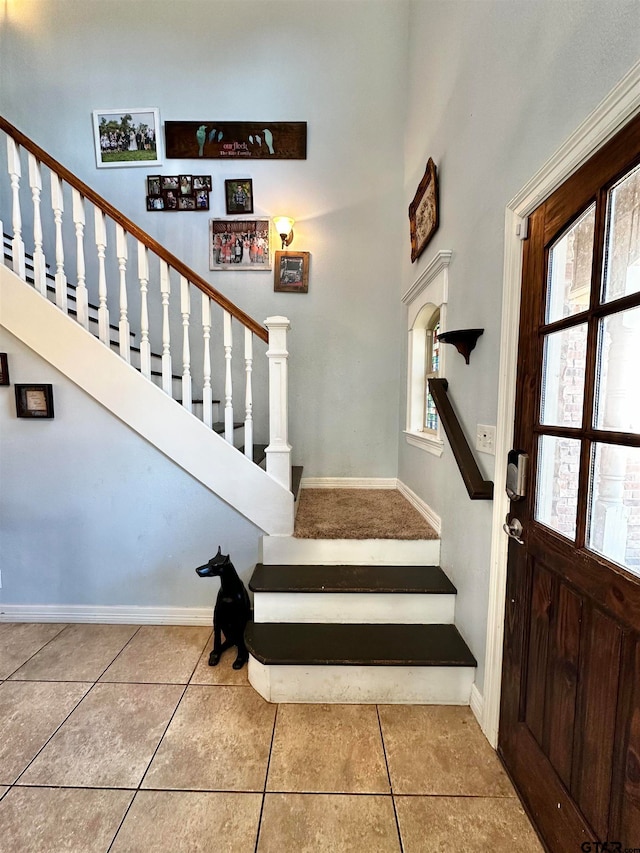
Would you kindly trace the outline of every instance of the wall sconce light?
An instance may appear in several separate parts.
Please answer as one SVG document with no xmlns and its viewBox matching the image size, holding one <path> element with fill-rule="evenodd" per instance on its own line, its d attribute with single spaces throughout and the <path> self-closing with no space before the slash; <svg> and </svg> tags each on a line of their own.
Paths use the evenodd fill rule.
<svg viewBox="0 0 640 853">
<path fill-rule="evenodd" d="M 290 245 L 294 236 L 292 228 L 295 220 L 289 217 L 279 216 L 274 218 L 274 223 L 282 242 L 282 250 L 284 250 L 286 246 Z"/>
</svg>

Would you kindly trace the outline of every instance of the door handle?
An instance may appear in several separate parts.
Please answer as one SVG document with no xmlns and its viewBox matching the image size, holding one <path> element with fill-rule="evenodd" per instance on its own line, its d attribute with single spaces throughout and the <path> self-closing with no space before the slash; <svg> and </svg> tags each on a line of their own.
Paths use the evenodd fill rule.
<svg viewBox="0 0 640 853">
<path fill-rule="evenodd" d="M 520 521 L 516 518 L 509 520 L 509 515 L 507 515 L 503 529 L 508 536 L 519 544 L 524 545 L 524 542 L 522 538 L 523 531 L 523 527 Z"/>
</svg>

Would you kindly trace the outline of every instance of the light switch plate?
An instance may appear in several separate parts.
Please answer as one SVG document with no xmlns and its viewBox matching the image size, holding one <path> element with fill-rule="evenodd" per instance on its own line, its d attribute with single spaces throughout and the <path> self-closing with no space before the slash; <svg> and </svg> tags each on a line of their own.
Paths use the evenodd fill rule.
<svg viewBox="0 0 640 853">
<path fill-rule="evenodd" d="M 476 441 L 476 448 L 479 452 L 483 452 L 491 455 L 495 455 L 495 443 L 496 427 L 494 426 L 477 424 Z"/>
</svg>

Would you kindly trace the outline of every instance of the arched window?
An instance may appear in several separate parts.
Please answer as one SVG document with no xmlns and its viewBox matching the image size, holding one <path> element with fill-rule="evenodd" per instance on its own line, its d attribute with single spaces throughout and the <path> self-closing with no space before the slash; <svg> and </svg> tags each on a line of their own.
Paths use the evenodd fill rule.
<svg viewBox="0 0 640 853">
<path fill-rule="evenodd" d="M 440 310 L 438 309 L 433 316 L 426 330 L 425 363 L 424 406 L 423 428 L 427 433 L 438 434 L 438 417 L 436 407 L 428 388 L 428 379 L 439 376 L 440 352 L 440 344 L 438 338 L 440 330 Z"/>
</svg>

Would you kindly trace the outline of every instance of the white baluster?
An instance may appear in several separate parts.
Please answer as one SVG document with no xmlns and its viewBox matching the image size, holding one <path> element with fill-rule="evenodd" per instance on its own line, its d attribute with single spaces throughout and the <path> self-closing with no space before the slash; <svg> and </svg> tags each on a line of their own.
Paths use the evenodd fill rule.
<svg viewBox="0 0 640 853">
<path fill-rule="evenodd" d="M 127 236 L 122 226 L 116 223 L 116 255 L 118 260 L 120 285 L 119 292 L 120 318 L 119 316 L 119 352 L 121 357 L 128 363 L 130 363 L 130 326 L 128 318 L 128 304 L 127 293 L 126 272 L 128 256 L 127 241 Z"/>
<path fill-rule="evenodd" d="M 169 309 L 170 285 L 170 281 L 169 268 L 166 262 L 160 261 L 160 283 L 162 299 L 162 386 L 164 391 L 170 396 L 172 396 L 172 368 L 170 344 Z"/>
<path fill-rule="evenodd" d="M 203 420 L 204 424 L 210 428 L 212 427 L 212 404 L 211 367 L 210 344 L 211 319 L 210 300 L 206 294 L 202 292 L 202 317 L 203 339 Z"/>
<path fill-rule="evenodd" d="M 147 379 L 151 380 L 151 353 L 149 335 L 148 294 L 149 273 L 148 254 L 147 248 L 140 242 L 138 242 L 138 276 L 140 285 L 141 299 L 141 311 L 140 328 L 141 332 L 140 353 L 140 368 L 141 372 Z"/>
<path fill-rule="evenodd" d="M 252 397 L 252 366 L 253 358 L 252 347 L 253 335 L 251 331 L 245 327 L 245 371 L 246 377 L 245 400 L 244 452 L 249 459 L 253 459 L 253 415 L 252 410 L 253 406 Z"/>
<path fill-rule="evenodd" d="M 46 264 L 43 249 L 43 237 L 41 213 L 41 201 L 42 183 L 40 162 L 29 152 L 28 156 L 29 170 L 29 180 L 32 193 L 33 207 L 34 252 L 33 259 L 35 289 L 46 297 Z"/>
<path fill-rule="evenodd" d="M 181 297 L 181 309 L 183 329 L 183 361 L 182 384 L 182 406 L 192 413 L 192 382 L 190 360 L 189 326 L 190 318 L 190 286 L 187 279 L 182 276 L 180 277 Z"/>
<path fill-rule="evenodd" d="M 107 302 L 107 289 L 105 263 L 107 241 L 105 217 L 103 213 L 99 208 L 94 207 L 95 235 L 99 264 L 98 289 L 99 304 L 98 311 L 98 317 L 99 339 L 108 346 L 110 343 L 109 314 Z"/>
<path fill-rule="evenodd" d="M 269 331 L 269 347 L 267 354 L 269 361 L 269 412 L 270 442 L 266 450 L 266 470 L 270 476 L 290 490 L 291 486 L 291 470 L 290 459 L 291 447 L 288 442 L 288 365 L 287 332 L 290 328 L 289 319 L 276 315 L 267 319 L 264 323 Z"/>
<path fill-rule="evenodd" d="M 7 136 L 8 170 L 10 177 L 12 192 L 12 225 L 13 229 L 12 248 L 13 271 L 24 280 L 26 276 L 25 263 L 25 250 L 22 235 L 22 222 L 19 191 L 20 187 L 21 167 L 19 149 L 12 137 Z"/>
<path fill-rule="evenodd" d="M 76 236 L 77 274 L 76 299 L 77 320 L 84 328 L 88 330 L 88 294 L 86 286 L 86 273 L 84 247 L 84 238 L 85 218 L 84 199 L 78 190 L 72 189 L 72 197 L 73 217 Z"/>
<path fill-rule="evenodd" d="M 62 310 L 67 311 L 67 281 L 64 269 L 64 252 L 62 228 L 62 215 L 64 210 L 63 187 L 62 181 L 57 174 L 51 172 L 51 200 L 55 225 L 55 253 L 56 263 L 55 286 L 55 302 Z"/>
<path fill-rule="evenodd" d="M 225 402 L 224 423 L 225 427 L 224 436 L 227 441 L 233 444 L 233 412 L 232 389 L 232 318 L 230 313 L 224 310 L 224 338 L 223 338 L 225 357 Z"/>
</svg>

